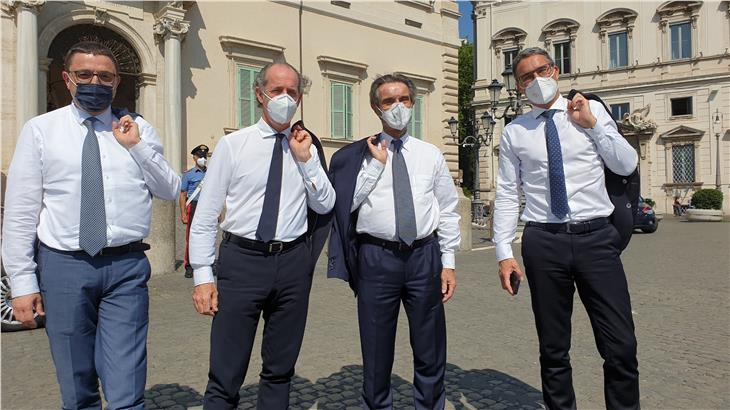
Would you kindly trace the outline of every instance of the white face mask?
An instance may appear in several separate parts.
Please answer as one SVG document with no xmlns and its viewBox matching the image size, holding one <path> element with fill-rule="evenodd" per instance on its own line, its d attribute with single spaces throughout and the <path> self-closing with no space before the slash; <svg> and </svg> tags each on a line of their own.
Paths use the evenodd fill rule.
<svg viewBox="0 0 730 410">
<path fill-rule="evenodd" d="M 207 162 L 206 158 L 199 158 L 196 160 L 196 164 L 200 167 L 205 167 Z"/>
<path fill-rule="evenodd" d="M 298 104 L 292 97 L 287 94 L 281 94 L 273 98 L 262 92 L 262 94 L 268 98 L 269 102 L 267 105 L 267 111 L 271 119 L 279 124 L 288 124 L 296 112 Z"/>
<path fill-rule="evenodd" d="M 380 110 L 382 114 L 382 118 L 388 126 L 396 130 L 401 131 L 407 128 L 412 114 L 412 109 L 407 107 L 402 102 L 398 102 L 385 111 Z"/>
<path fill-rule="evenodd" d="M 525 90 L 525 94 L 529 101 L 535 104 L 544 105 L 550 103 L 555 97 L 558 90 L 558 83 L 551 77 L 538 77 L 533 81 L 531 82 Z"/>
</svg>

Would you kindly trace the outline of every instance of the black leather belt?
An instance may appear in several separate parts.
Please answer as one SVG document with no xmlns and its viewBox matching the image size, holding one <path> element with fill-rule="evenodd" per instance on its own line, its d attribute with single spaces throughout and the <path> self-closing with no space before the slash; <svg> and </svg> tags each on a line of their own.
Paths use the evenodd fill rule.
<svg viewBox="0 0 730 410">
<path fill-rule="evenodd" d="M 134 252 L 146 251 L 152 248 L 150 245 L 141 241 L 143 240 L 139 240 L 127 244 L 114 247 L 107 247 L 102 249 L 93 257 L 104 256 L 118 256 Z M 83 250 L 73 251 L 67 251 L 55 249 L 50 247 L 45 244 L 41 244 L 45 247 L 54 251 L 71 255 L 88 256 L 87 252 Z"/>
<path fill-rule="evenodd" d="M 601 217 L 585 221 L 562 223 L 542 223 L 530 221 L 526 222 L 526 226 L 536 227 L 547 231 L 574 234 L 579 234 L 591 232 L 603 227 L 610 222 L 608 217 Z"/>
<path fill-rule="evenodd" d="M 258 251 L 271 254 L 276 254 L 284 252 L 294 247 L 300 243 L 305 241 L 307 237 L 306 233 L 292 241 L 288 242 L 277 241 L 265 242 L 246 238 L 227 232 L 223 232 L 223 239 L 225 242 L 229 242 L 246 249 Z"/>
<path fill-rule="evenodd" d="M 394 251 L 410 251 L 422 247 L 437 237 L 437 233 L 434 232 L 423 238 L 415 240 L 410 247 L 406 243 L 399 241 L 392 241 L 386 240 L 367 234 L 358 234 L 357 238 L 360 244 L 370 244 L 375 245 Z"/>
</svg>

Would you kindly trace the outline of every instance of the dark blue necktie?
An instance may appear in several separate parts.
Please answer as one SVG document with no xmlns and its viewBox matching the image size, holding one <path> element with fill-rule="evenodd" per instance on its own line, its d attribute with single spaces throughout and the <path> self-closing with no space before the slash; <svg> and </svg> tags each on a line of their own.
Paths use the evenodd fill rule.
<svg viewBox="0 0 730 410">
<path fill-rule="evenodd" d="M 546 118 L 545 129 L 549 175 L 550 197 L 550 205 L 551 211 L 557 218 L 562 219 L 569 213 L 569 209 L 561 148 L 558 132 L 553 119 L 556 110 L 552 109 L 544 111 L 541 115 Z"/>
<path fill-rule="evenodd" d="M 409 175 L 405 160 L 401 152 L 403 141 L 399 139 L 393 139 L 391 143 L 394 149 L 392 161 L 393 187 L 397 237 L 409 246 L 415 241 L 417 234 L 416 222 L 412 192 L 410 184 Z"/>
<path fill-rule="evenodd" d="M 80 208 L 79 241 L 79 247 L 93 257 L 107 245 L 103 176 L 98 141 L 94 129 L 94 122 L 99 120 L 93 117 L 89 117 L 84 121 L 87 131 L 82 150 L 82 162 Z"/>
<path fill-rule="evenodd" d="M 285 135 L 280 133 L 275 135 L 276 139 L 273 150 L 266 187 L 262 212 L 257 229 L 256 236 L 258 240 L 265 242 L 269 242 L 275 238 L 278 217 L 281 189 L 283 166 L 283 154 L 282 141 Z"/>
</svg>

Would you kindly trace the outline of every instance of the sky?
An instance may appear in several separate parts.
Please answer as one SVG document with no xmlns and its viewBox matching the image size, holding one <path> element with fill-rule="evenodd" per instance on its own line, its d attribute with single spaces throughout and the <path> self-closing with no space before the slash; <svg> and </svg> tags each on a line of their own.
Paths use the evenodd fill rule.
<svg viewBox="0 0 730 410">
<path fill-rule="evenodd" d="M 472 9 L 472 5 L 470 1 L 464 0 L 458 0 L 459 11 L 461 14 L 459 21 L 459 38 L 468 38 L 468 42 L 473 42 L 473 29 L 471 15 Z"/>
</svg>

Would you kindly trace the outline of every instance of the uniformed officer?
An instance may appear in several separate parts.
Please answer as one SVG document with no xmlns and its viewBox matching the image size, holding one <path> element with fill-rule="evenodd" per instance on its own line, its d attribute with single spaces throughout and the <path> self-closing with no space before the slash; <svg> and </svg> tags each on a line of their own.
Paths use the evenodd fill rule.
<svg viewBox="0 0 730 410">
<path fill-rule="evenodd" d="M 193 269 L 190 265 L 189 260 L 189 239 L 190 227 L 195 211 L 202 187 L 201 183 L 205 175 L 207 168 L 207 161 L 209 149 L 206 145 L 202 144 L 194 148 L 191 152 L 194 160 L 195 166 L 189 170 L 183 173 L 179 201 L 181 213 L 181 222 L 186 225 L 186 246 L 184 259 L 185 273 L 186 278 L 193 278 Z"/>
</svg>

